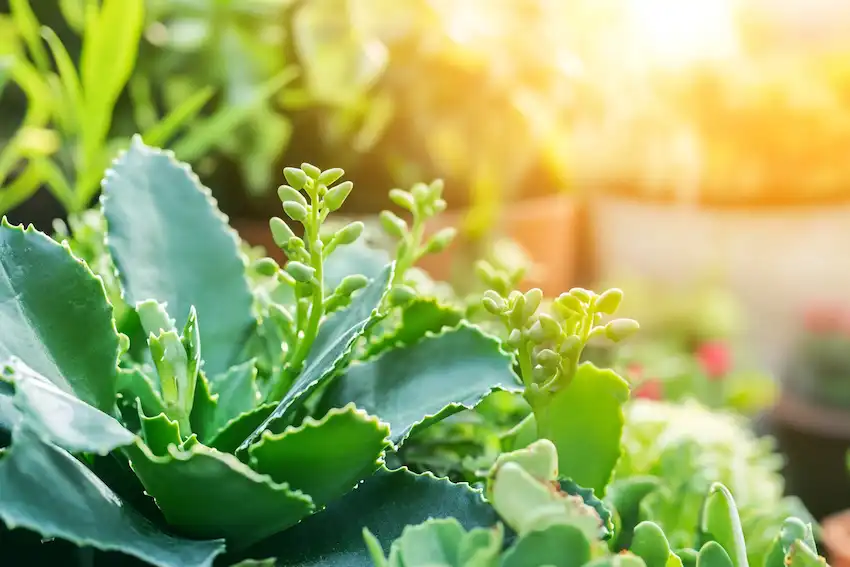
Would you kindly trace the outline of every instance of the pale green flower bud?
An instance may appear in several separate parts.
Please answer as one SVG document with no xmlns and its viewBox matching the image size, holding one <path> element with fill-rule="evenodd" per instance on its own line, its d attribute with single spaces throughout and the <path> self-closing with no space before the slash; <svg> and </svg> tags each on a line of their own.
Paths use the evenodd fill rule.
<svg viewBox="0 0 850 567">
<path fill-rule="evenodd" d="M 333 239 L 337 241 L 341 245 L 346 245 L 354 243 L 361 235 L 364 229 L 364 224 L 358 220 L 347 225 L 341 229 L 335 234 Z"/>
<path fill-rule="evenodd" d="M 400 189 L 392 189 L 389 193 L 389 197 L 392 202 L 398 206 L 411 212 L 415 209 L 415 202 L 413 196 L 409 193 Z"/>
<path fill-rule="evenodd" d="M 368 279 L 364 276 L 359 274 L 355 274 L 344 277 L 334 292 L 335 294 L 346 295 L 350 295 L 356 291 L 363 288 L 368 284 Z"/>
<path fill-rule="evenodd" d="M 270 220 L 270 227 L 275 244 L 280 248 L 286 248 L 291 238 L 297 238 L 294 233 L 285 221 L 278 217 L 272 217 Z"/>
<path fill-rule="evenodd" d="M 309 179 L 306 173 L 301 169 L 290 167 L 284 168 L 284 175 L 290 185 L 296 189 L 301 189 L 305 187 Z"/>
<path fill-rule="evenodd" d="M 390 303 L 395 306 L 400 306 L 407 303 L 416 297 L 416 292 L 408 286 L 401 284 L 395 286 L 390 290 L 389 297 Z"/>
<path fill-rule="evenodd" d="M 447 227 L 436 233 L 430 240 L 426 246 L 425 253 L 439 253 L 445 250 L 451 243 L 455 237 L 457 232 L 455 228 L 451 227 Z"/>
<path fill-rule="evenodd" d="M 621 289 L 613 288 L 602 293 L 597 299 L 595 306 L 595 310 L 598 312 L 610 315 L 614 314 L 621 304 L 623 297 L 623 293 Z"/>
<path fill-rule="evenodd" d="M 341 178 L 344 174 L 344 170 L 340 168 L 332 168 L 321 173 L 317 179 L 318 183 L 329 187 L 332 184 Z"/>
<path fill-rule="evenodd" d="M 292 201 L 288 201 L 283 204 L 284 211 L 292 220 L 303 223 L 307 219 L 308 213 L 307 209 L 299 203 Z"/>
<path fill-rule="evenodd" d="M 379 218 L 384 230 L 391 236 L 399 238 L 403 238 L 408 230 L 407 223 L 392 212 L 385 210 L 380 213 Z"/>
<path fill-rule="evenodd" d="M 328 191 L 324 198 L 324 205 L 332 212 L 337 210 L 340 208 L 351 192 L 353 188 L 353 183 L 350 181 L 346 181 L 328 190 Z"/>
<path fill-rule="evenodd" d="M 256 261 L 253 266 L 257 273 L 263 276 L 271 277 L 275 275 L 279 269 L 278 264 L 271 258 L 265 257 L 267 258 L 261 258 Z"/>
<path fill-rule="evenodd" d="M 315 269 L 300 262 L 295 261 L 291 261 L 286 264 L 285 269 L 297 282 L 306 283 L 310 282 L 315 277 Z"/>
<path fill-rule="evenodd" d="M 307 163 L 302 163 L 301 168 L 307 175 L 314 179 L 318 179 L 322 172 L 319 168 L 311 164 Z"/>
<path fill-rule="evenodd" d="M 307 206 L 307 201 L 303 194 L 288 185 L 283 185 L 278 188 L 278 196 L 282 203 L 285 203 L 289 201 L 293 201 L 298 203 L 305 207 Z"/>
<path fill-rule="evenodd" d="M 525 293 L 525 299 L 524 316 L 526 319 L 531 317 L 537 310 L 542 300 L 543 296 L 542 290 L 538 288 L 534 288 Z"/>
<path fill-rule="evenodd" d="M 632 319 L 616 319 L 609 322 L 605 327 L 605 333 L 608 338 L 613 341 L 616 342 L 622 341 L 635 333 L 639 330 L 639 323 Z"/>
<path fill-rule="evenodd" d="M 538 364 L 549 369 L 556 368 L 560 362 L 561 358 L 558 353 L 550 349 L 542 349 L 537 355 L 536 359 Z"/>
</svg>

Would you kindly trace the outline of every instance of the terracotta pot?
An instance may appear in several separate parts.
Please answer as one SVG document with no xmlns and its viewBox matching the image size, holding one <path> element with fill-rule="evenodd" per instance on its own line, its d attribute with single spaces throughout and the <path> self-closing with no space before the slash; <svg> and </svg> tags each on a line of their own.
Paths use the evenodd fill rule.
<svg viewBox="0 0 850 567">
<path fill-rule="evenodd" d="M 562 195 L 554 195 L 549 197 L 526 200 L 510 206 L 503 214 L 501 229 L 502 234 L 515 240 L 530 256 L 536 267 L 523 286 L 527 288 L 539 287 L 548 295 L 556 295 L 566 290 L 574 284 L 575 266 L 577 247 L 577 232 L 575 226 L 577 207 L 573 198 Z M 450 281 L 454 269 L 460 269 L 463 276 L 472 275 L 471 261 L 465 264 L 461 255 L 470 243 L 461 232 L 455 242 L 446 250 L 439 254 L 427 256 L 418 265 L 437 280 Z M 274 244 L 266 220 L 238 219 L 231 220 L 233 226 L 244 240 L 255 246 L 263 246 L 268 254 L 280 262 L 285 261 L 281 252 Z M 439 221 L 429 224 L 429 234 L 448 226 L 461 227 L 468 211 L 449 211 L 440 216 Z"/>
<path fill-rule="evenodd" d="M 847 470 L 846 455 L 850 447 L 850 411 L 825 407 L 812 403 L 785 389 L 770 414 L 771 432 L 777 440 L 779 448 L 786 458 L 784 473 L 788 492 L 799 497 L 818 520 L 846 509 L 850 509 L 850 474 Z"/>
<path fill-rule="evenodd" d="M 499 228 L 500 235 L 516 241 L 530 257 L 536 267 L 522 284 L 523 288 L 540 287 L 548 297 L 557 295 L 571 287 L 575 282 L 575 272 L 578 236 L 576 228 L 577 204 L 574 198 L 564 195 L 554 195 L 545 197 L 525 200 L 508 205 L 503 212 Z M 437 280 L 450 280 L 454 269 L 462 276 L 471 276 L 473 257 L 465 258 L 460 255 L 471 243 L 461 232 L 454 243 L 444 252 L 424 258 L 419 265 Z M 446 226 L 461 227 L 468 211 L 451 211 L 441 215 L 439 222 L 429 229 L 434 232 Z"/>
<path fill-rule="evenodd" d="M 718 275 L 741 305 L 748 328 L 743 329 L 748 349 L 759 356 L 761 364 L 774 373 L 781 372 L 786 362 L 785 357 L 799 323 L 799 314 L 814 301 L 834 302 L 840 306 L 848 303 L 846 291 L 850 286 L 850 264 L 845 260 L 850 254 L 850 206 L 849 202 L 795 207 L 713 207 L 692 203 L 656 202 L 623 197 L 606 196 L 593 200 L 591 217 L 596 275 L 606 282 L 635 276 L 671 285 L 686 285 L 709 275 Z"/>
<path fill-rule="evenodd" d="M 822 530 L 822 540 L 829 564 L 833 567 L 850 567 L 850 510 L 847 510 L 830 516 L 823 520 L 821 524 Z"/>
</svg>

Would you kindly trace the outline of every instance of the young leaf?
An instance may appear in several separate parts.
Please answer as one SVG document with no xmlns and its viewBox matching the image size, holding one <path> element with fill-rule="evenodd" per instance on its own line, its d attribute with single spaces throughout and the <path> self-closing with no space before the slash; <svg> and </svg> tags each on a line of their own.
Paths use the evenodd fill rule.
<svg viewBox="0 0 850 567">
<path fill-rule="evenodd" d="M 255 431 L 272 413 L 278 405 L 274 403 L 266 403 L 239 415 L 222 425 L 220 429 L 209 432 L 206 436 L 205 444 L 222 452 L 234 453 L 249 435 Z"/>
<path fill-rule="evenodd" d="M 245 275 L 246 268 L 238 246 L 238 239 L 217 208 L 208 190 L 202 186 L 187 165 L 176 162 L 169 153 L 147 147 L 137 136 L 128 151 L 118 158 L 104 180 L 103 208 L 107 223 L 107 240 L 129 304 L 151 299 L 166 304 L 170 316 L 178 321 L 186 321 L 191 306 L 195 307 L 200 321 L 206 373 L 213 376 L 228 371 L 255 323 L 251 309 L 253 300 Z"/>
<path fill-rule="evenodd" d="M 513 358 L 501 350 L 497 340 L 484 334 L 476 328 L 463 323 L 459 327 L 425 339 L 407 347 L 387 351 L 376 359 L 353 365 L 331 385 L 322 404 L 324 408 L 341 407 L 350 402 L 390 424 L 392 442 L 398 445 L 417 427 L 424 427 L 462 410 L 474 407 L 493 390 L 519 391 L 519 381 L 512 369 Z"/>
<path fill-rule="evenodd" d="M 251 465 L 257 472 L 269 475 L 275 482 L 285 483 L 293 489 L 309 494 L 317 507 L 322 507 L 354 488 L 357 483 L 373 474 L 381 464 L 381 456 L 390 445 L 388 438 L 390 432 L 389 427 L 350 404 L 344 408 L 332 410 L 320 420 L 308 419 L 296 428 L 290 427 L 280 434 L 265 433 L 259 442 L 250 447 Z"/>
<path fill-rule="evenodd" d="M 732 496 L 728 489 L 720 483 L 713 483 L 704 506 L 700 529 L 709 540 L 718 542 L 729 554 L 734 567 L 748 567 L 747 551 L 740 519 L 736 505 Z M 702 556 L 702 549 L 699 555 Z"/>
<path fill-rule="evenodd" d="M 225 550 L 223 541 L 193 541 L 172 536 L 162 532 L 124 503 L 115 493 L 76 458 L 53 445 L 44 442 L 26 428 L 15 431 L 13 444 L 0 459 L 0 517 L 6 526 L 27 528 L 46 538 L 60 538 L 81 546 L 86 546 L 105 551 L 116 551 L 136 557 L 158 567 L 172 567 L 176 565 L 191 567 L 212 567 L 213 559 Z"/>
<path fill-rule="evenodd" d="M 537 413 L 538 436 L 552 441 L 558 449 L 560 473 L 582 486 L 593 489 L 599 497 L 603 495 L 621 453 L 620 440 L 624 423 L 623 406 L 628 399 L 629 389 L 627 382 L 611 370 L 601 370 L 589 363 L 583 363 L 578 369 L 569 386 L 556 393 L 542 413 Z M 594 455 L 589 460 L 586 455 Z"/>
<path fill-rule="evenodd" d="M 235 366 L 227 371 L 212 378 L 209 383 L 211 393 L 218 396 L 215 413 L 213 432 L 220 430 L 231 420 L 236 418 L 243 413 L 253 410 L 260 401 L 260 394 L 256 384 L 257 370 L 253 359 Z"/>
<path fill-rule="evenodd" d="M 347 361 L 354 343 L 379 318 L 378 309 L 387 292 L 393 271 L 393 265 L 387 265 L 380 275 L 354 297 L 349 307 L 330 316 L 321 326 L 307 358 L 303 370 L 275 410 L 239 447 L 240 452 L 256 441 L 264 430 L 278 432 L 284 429 L 301 401 L 337 372 L 343 364 Z"/>
<path fill-rule="evenodd" d="M 229 545 L 237 547 L 248 545 L 293 525 L 313 511 L 314 507 L 309 496 L 272 481 L 268 476 L 260 475 L 230 455 L 196 444 L 184 452 L 170 446 L 168 456 L 157 457 L 143 445 L 138 444 L 128 449 L 133 469 L 141 480 L 146 492 L 154 498 L 171 527 L 189 536 L 197 538 L 225 538 Z"/>
<path fill-rule="evenodd" d="M 591 557 L 591 543 L 580 529 L 573 525 L 561 524 L 555 524 L 544 529 L 526 534 L 511 548 L 504 554 L 500 567 L 538 567 L 544 565 L 558 567 L 580 567 L 588 563 Z"/>
<path fill-rule="evenodd" d="M 16 357 L 58 387 L 101 411 L 111 412 L 115 402 L 118 349 L 118 339 L 112 316 L 112 308 L 106 298 L 102 282 L 92 274 L 86 265 L 71 255 L 68 249 L 31 227 L 26 230 L 9 225 L 4 218 L 0 226 L 0 360 Z"/>
<path fill-rule="evenodd" d="M 430 518 L 454 517 L 466 529 L 494 526 L 498 520 L 494 511 L 484 500 L 479 492 L 464 484 L 456 484 L 428 475 L 416 475 L 404 469 L 390 471 L 382 469 L 340 500 L 333 502 L 323 511 L 308 518 L 296 526 L 250 549 L 246 555 L 252 557 L 279 557 L 278 567 L 316 567 L 339 564 L 356 565 L 370 565 L 370 554 L 363 540 L 362 532 L 365 527 L 386 550 L 395 539 L 399 537 L 406 525 L 421 523 Z"/>
<path fill-rule="evenodd" d="M 181 439 L 180 430 L 177 422 L 170 420 L 163 412 L 154 417 L 148 417 L 140 410 L 140 417 L 142 436 L 145 444 L 155 456 L 160 457 L 167 456 L 169 446 L 179 447 L 181 444 Z"/>
</svg>

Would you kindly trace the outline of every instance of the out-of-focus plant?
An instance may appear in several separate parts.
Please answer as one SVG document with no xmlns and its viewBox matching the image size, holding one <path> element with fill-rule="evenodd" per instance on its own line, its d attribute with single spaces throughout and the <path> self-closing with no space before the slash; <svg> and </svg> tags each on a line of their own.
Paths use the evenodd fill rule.
<svg viewBox="0 0 850 567">
<path fill-rule="evenodd" d="M 66 20 L 81 36 L 82 45 L 78 62 L 51 28 L 41 27 L 28 0 L 12 0 L 11 5 L 14 41 L 18 44 L 11 63 L 11 78 L 28 96 L 28 113 L 18 133 L 5 149 L 0 171 L 17 167 L 22 171 L 11 185 L 1 192 L 0 210 L 7 210 L 24 200 L 41 186 L 46 186 L 69 213 L 77 213 L 88 207 L 99 188 L 100 177 L 114 151 L 129 144 L 129 136 L 123 136 L 116 112 L 120 98 L 133 77 L 144 27 L 146 6 L 144 0 L 105 0 L 101 3 L 64 2 L 60 4 Z M 132 83 L 139 129 L 145 142 L 160 146 L 179 138 L 174 147 L 183 159 L 195 161 L 226 138 L 223 134 L 246 118 L 243 114 L 227 108 L 197 122 L 197 118 L 215 93 L 207 84 L 187 93 L 162 117 L 139 100 L 139 84 L 142 78 Z M 258 97 L 267 98 L 293 77 L 293 70 L 287 69 Z"/>
<path fill-rule="evenodd" d="M 788 364 L 783 373 L 783 385 L 792 392 L 820 405 L 842 408 L 850 408 L 850 317 L 845 309 L 835 305 L 825 305 L 811 307 L 805 315 L 803 332 L 792 348 Z"/>
<path fill-rule="evenodd" d="M 643 400 L 636 400 L 627 405 L 623 443 L 624 453 L 618 463 L 610 490 L 613 498 L 619 490 L 630 490 L 642 484 L 649 486 L 648 477 L 658 478 L 658 486 L 640 502 L 637 521 L 651 520 L 663 528 L 673 547 L 691 547 L 696 545 L 694 528 L 699 524 L 703 495 L 713 482 L 722 482 L 735 494 L 748 544 L 747 553 L 751 565 L 763 565 L 771 544 L 771 534 L 765 528 L 792 514 L 813 521 L 797 499 L 783 497 L 784 484 L 780 471 L 782 460 L 774 450 L 772 438 L 757 438 L 748 428 L 743 418 L 733 415 L 709 410 L 694 402 L 676 404 Z"/>
</svg>

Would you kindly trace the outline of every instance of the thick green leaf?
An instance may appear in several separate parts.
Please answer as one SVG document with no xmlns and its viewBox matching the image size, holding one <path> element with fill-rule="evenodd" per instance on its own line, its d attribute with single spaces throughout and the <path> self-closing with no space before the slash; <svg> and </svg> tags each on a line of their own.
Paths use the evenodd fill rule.
<svg viewBox="0 0 850 567">
<path fill-rule="evenodd" d="M 700 550 L 697 558 L 696 567 L 733 567 L 733 562 L 726 550 L 720 544 L 715 541 L 708 541 Z"/>
<path fill-rule="evenodd" d="M 527 534 L 517 541 L 515 545 L 505 553 L 501 565 L 503 567 L 538 567 L 542 566 L 563 567 L 581 567 L 590 561 L 591 555 L 591 546 L 581 529 L 569 524 L 555 524 L 545 529 Z"/>
<path fill-rule="evenodd" d="M 88 452 L 104 455 L 116 448 L 132 444 L 136 436 L 128 431 L 114 418 L 68 394 L 18 361 L 10 361 L 15 392 L 14 405 L 20 414 L 19 421 L 46 442 L 54 444 L 70 452 Z"/>
<path fill-rule="evenodd" d="M 260 401 L 260 395 L 256 383 L 257 371 L 254 359 L 233 367 L 226 372 L 213 377 L 209 382 L 211 393 L 218 396 L 214 422 L 213 431 L 218 431 L 231 420 L 246 412 L 253 410 Z"/>
<path fill-rule="evenodd" d="M 272 414 L 244 441 L 238 450 L 243 451 L 258 438 L 265 429 L 274 432 L 282 431 L 289 423 L 300 402 L 338 372 L 348 362 L 354 342 L 372 325 L 379 319 L 378 310 L 388 289 L 393 273 L 394 265 L 390 264 L 360 292 L 355 297 L 347 308 L 332 315 L 322 324 L 305 363 L 303 370 Z"/>
<path fill-rule="evenodd" d="M 582 486 L 594 489 L 597 495 L 603 496 L 621 452 L 620 442 L 624 421 L 623 406 L 629 396 L 628 383 L 612 371 L 598 369 L 590 363 L 582 363 L 569 386 L 557 393 L 545 407 L 543 412 L 536 413 L 539 437 L 551 440 L 558 449 L 560 474 L 573 480 Z"/>
<path fill-rule="evenodd" d="M 221 429 L 212 433 L 209 440 L 208 445 L 223 452 L 232 453 L 270 416 L 278 405 L 271 403 L 261 405 L 236 417 L 223 425 Z"/>
<path fill-rule="evenodd" d="M 147 493 L 154 498 L 171 527 L 189 536 L 199 538 L 225 538 L 230 546 L 239 547 L 250 544 L 290 527 L 312 512 L 314 507 L 309 497 L 254 471 L 230 454 L 223 453 L 196 443 L 188 451 L 180 451 L 171 445 L 168 456 L 156 457 L 143 444 L 128 448 L 133 469 L 141 480 Z"/>
<path fill-rule="evenodd" d="M 364 358 L 368 358 L 394 347 L 414 344 L 429 334 L 435 334 L 441 332 L 445 328 L 457 326 L 463 318 L 463 313 L 454 307 L 443 305 L 432 298 L 417 298 L 403 308 L 399 327 L 392 332 L 379 338 L 368 346 Z"/>
<path fill-rule="evenodd" d="M 200 439 L 205 440 L 216 431 L 215 425 L 218 408 L 218 398 L 213 395 L 211 391 L 211 387 L 206 377 L 205 373 L 202 371 L 198 373 L 195 389 L 192 409 L 190 417 L 190 424 L 194 433 L 198 435 Z"/>
<path fill-rule="evenodd" d="M 24 428 L 14 432 L 14 444 L 0 457 L 0 517 L 8 528 L 23 527 L 38 533 L 45 538 L 58 538 L 105 551 L 119 551 L 161 567 L 211 567 L 214 558 L 225 549 L 222 541 L 192 541 L 165 534 L 127 506 L 97 476 L 71 455 L 55 446 L 43 442 L 32 432 Z"/>
<path fill-rule="evenodd" d="M 430 336 L 410 346 L 388 351 L 373 360 L 354 364 L 330 386 L 322 404 L 324 408 L 341 407 L 351 402 L 390 425 L 392 442 L 399 445 L 417 427 L 423 427 L 466 408 L 472 408 L 493 390 L 520 390 L 519 381 L 512 369 L 513 357 L 500 349 L 498 340 L 465 323 L 438 336 Z"/>
<path fill-rule="evenodd" d="M 155 456 L 161 457 L 169 455 L 168 448 L 172 445 L 176 447 L 180 447 L 181 443 L 180 429 L 178 423 L 170 419 L 163 413 L 153 417 L 146 417 L 140 407 L 139 415 L 141 426 L 141 433 L 145 444 Z"/>
<path fill-rule="evenodd" d="M 747 551 L 739 514 L 734 500 L 728 489 L 720 483 L 713 483 L 703 509 L 700 527 L 706 540 L 717 541 L 729 555 L 734 567 L 748 567 Z M 703 552 L 704 548 L 700 552 L 700 558 Z"/>
<path fill-rule="evenodd" d="M 643 521 L 634 528 L 632 543 L 630 547 L 630 551 L 641 557 L 645 562 L 647 567 L 665 567 L 668 563 L 670 557 L 671 551 L 668 541 L 662 529 L 656 524 L 650 521 Z"/>
<path fill-rule="evenodd" d="M 31 227 L 26 229 L 10 226 L 4 219 L 0 225 L 0 361 L 15 356 L 64 391 L 105 412 L 110 412 L 115 404 L 118 349 L 118 338 L 114 325 L 111 306 L 107 301 L 102 283 L 85 264 L 73 257 L 67 248 Z"/>
<path fill-rule="evenodd" d="M 416 475 L 404 469 L 389 471 L 383 469 L 344 497 L 330 504 L 327 509 L 305 520 L 293 528 L 263 542 L 248 552 L 249 557 L 263 558 L 274 556 L 279 558 L 279 567 L 372 567 L 369 551 L 364 543 L 362 532 L 365 527 L 376 537 L 386 552 L 394 540 L 399 537 L 406 525 L 421 523 L 430 518 L 454 517 L 467 529 L 482 526 L 493 526 L 498 520 L 496 514 L 477 491 L 464 484 L 456 484 L 428 475 Z"/>
<path fill-rule="evenodd" d="M 251 465 L 257 472 L 269 475 L 275 482 L 284 483 L 311 496 L 315 505 L 321 507 L 353 489 L 359 482 L 373 474 L 380 467 L 382 454 L 389 445 L 390 428 L 351 404 L 341 409 L 333 409 L 319 421 L 308 417 L 300 426 L 287 428 L 282 434 L 264 433 L 258 443 L 250 447 Z"/>
<path fill-rule="evenodd" d="M 136 136 L 129 150 L 115 161 L 104 182 L 103 208 L 107 223 L 108 243 L 129 305 L 152 298 L 167 305 L 169 315 L 179 321 L 186 321 L 192 305 L 198 312 L 206 374 L 216 375 L 229 369 L 255 323 L 252 313 L 252 298 L 245 275 L 246 269 L 235 232 L 230 229 L 207 189 L 203 187 L 187 165 L 175 161 L 171 154 L 147 147 Z"/>
<path fill-rule="evenodd" d="M 119 394 L 123 397 L 128 398 L 134 401 L 139 400 L 146 415 L 157 415 L 163 412 L 165 408 L 164 403 L 154 383 L 153 378 L 140 367 L 134 366 L 130 368 L 120 368 L 118 374 L 117 386 Z"/>
</svg>

